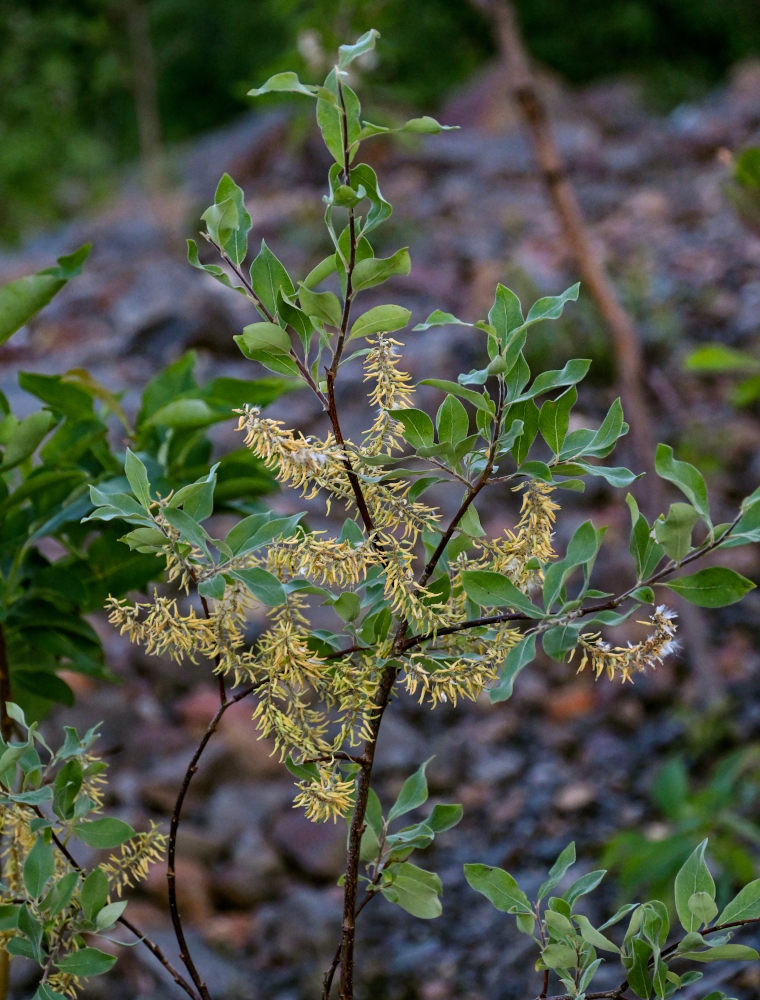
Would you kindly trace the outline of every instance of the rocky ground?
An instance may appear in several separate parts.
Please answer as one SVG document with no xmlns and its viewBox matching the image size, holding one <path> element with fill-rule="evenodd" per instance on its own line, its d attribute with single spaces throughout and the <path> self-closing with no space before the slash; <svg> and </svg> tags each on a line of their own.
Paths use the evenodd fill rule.
<svg viewBox="0 0 760 1000">
<path fill-rule="evenodd" d="M 719 752 L 760 743 L 760 703 L 757 699 L 760 601 L 752 595 L 737 609 L 690 618 L 683 657 L 625 690 L 542 660 L 522 677 L 512 702 L 427 712 L 401 698 L 387 717 L 377 758 L 381 792 L 387 801 L 419 761 L 434 754 L 428 773 L 433 797 L 465 804 L 465 819 L 419 862 L 441 874 L 445 888 L 443 918 L 421 922 L 378 899 L 362 914 L 359 939 L 360 996 L 368 1000 L 526 1000 L 541 991 L 525 938 L 464 883 L 462 863 L 471 860 L 503 865 L 534 887 L 567 840 L 577 840 L 580 871 L 598 867 L 599 854 L 613 833 L 627 829 L 668 832 L 648 792 L 657 769 L 677 750 L 684 750 L 698 784 Z M 748 65 L 707 98 L 660 117 L 644 109 L 632 84 L 616 81 L 573 92 L 547 83 L 559 141 L 597 245 L 640 329 L 648 360 L 648 393 L 659 436 L 708 467 L 716 507 L 726 509 L 760 480 L 757 410 L 734 411 L 725 400 L 731 382 L 686 376 L 682 360 L 697 344 L 712 341 L 757 351 L 760 301 L 760 239 L 739 220 L 725 197 L 728 152 L 760 141 L 760 65 Z M 316 140 L 298 145 L 290 118 L 266 111 L 203 139 L 174 159 L 175 186 L 160 205 L 147 203 L 131 183 L 110 206 L 0 258 L 0 280 L 35 270 L 87 240 L 95 245 L 86 269 L 28 329 L 0 350 L 3 385 L 18 411 L 35 405 L 12 386 L 16 368 L 53 372 L 84 366 L 133 405 L 140 387 L 161 366 L 189 347 L 198 350 L 200 376 L 249 372 L 230 339 L 250 318 L 245 301 L 184 264 L 182 236 L 193 233 L 224 169 L 245 187 L 256 239 L 263 236 L 297 274 L 323 255 L 319 221 L 325 157 Z M 344 828 L 308 825 L 291 807 L 292 782 L 252 737 L 249 707 L 231 709 L 193 784 L 180 841 L 180 892 L 194 950 L 215 1000 L 305 1000 L 319 995 L 321 976 L 337 943 L 341 894 L 335 885 L 345 840 Z M 559 292 L 575 280 L 572 263 L 496 71 L 472 84 L 438 116 L 465 129 L 400 147 L 377 139 L 370 156 L 395 211 L 376 248 L 380 256 L 408 243 L 414 271 L 390 290 L 419 323 L 436 306 L 473 320 L 486 313 L 498 279 L 533 297 Z M 136 825 L 168 814 L 193 746 L 215 708 L 214 688 L 195 670 L 147 660 L 101 626 L 119 686 L 85 690 L 66 721 L 83 727 L 103 718 L 103 740 L 112 768 L 113 810 Z M 615 394 L 608 341 L 587 298 L 567 323 L 538 335 L 535 351 L 553 368 L 572 355 L 596 359 L 583 414 L 596 419 Z M 139 947 L 120 958 L 119 975 L 93 982 L 88 999 L 168 1000 L 180 994 Z M 448 375 L 473 365 L 475 351 L 467 335 L 407 334 L 407 358 L 414 375 Z M 164 876 L 156 870 L 129 912 L 172 956 L 175 952 L 162 908 Z M 760 970 L 712 970 L 691 998 L 721 987 L 741 1000 L 760 993 Z M 624 548 L 628 513 L 604 490 L 584 500 Z M 272 409 L 315 431 L 320 416 L 306 395 L 292 395 Z M 758 555 L 749 554 L 735 567 L 757 580 Z M 510 522 L 496 503 L 484 512 L 492 528 Z M 621 565 L 614 555 L 601 571 L 612 579 Z M 597 905 L 615 907 L 612 885 Z M 343 398 L 351 413 L 360 405 L 357 393 Z"/>
</svg>

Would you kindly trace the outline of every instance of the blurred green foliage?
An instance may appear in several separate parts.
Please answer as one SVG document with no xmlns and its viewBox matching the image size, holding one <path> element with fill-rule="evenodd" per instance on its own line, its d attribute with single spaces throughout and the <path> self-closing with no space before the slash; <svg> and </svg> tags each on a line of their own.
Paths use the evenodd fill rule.
<svg viewBox="0 0 760 1000">
<path fill-rule="evenodd" d="M 129 26 L 136 15 L 146 18 L 157 78 L 156 96 L 164 139 L 179 140 L 224 121 L 243 110 L 245 93 L 252 83 L 280 70 L 319 61 L 321 52 L 332 52 L 339 40 L 376 25 L 384 36 L 384 62 L 371 70 L 378 101 L 405 102 L 430 110 L 493 53 L 489 27 L 468 3 L 457 0 L 421 0 L 414 6 L 414 25 L 410 31 L 408 5 L 400 0 L 229 0 L 220 5 L 201 0 L 78 0 L 0 0 L 0 21 L 5 29 L 0 54 L 0 190 L 6 210 L 0 223 L 0 240 L 12 240 L 51 218 L 79 211 L 102 191 L 109 169 L 137 154 L 137 130 L 133 95 L 136 74 L 145 75 L 146 57 Z M 536 57 L 576 83 L 625 70 L 645 73 L 652 93 L 664 104 L 683 98 L 694 86 L 713 82 L 736 60 L 760 50 L 760 8 L 754 0 L 625 0 L 611 5 L 605 0 L 517 0 L 527 43 Z"/>
<path fill-rule="evenodd" d="M 760 827 L 757 822 L 757 803 L 760 786 L 760 745 L 752 744 L 717 759 L 706 778 L 695 778 L 681 757 L 674 757 L 661 768 L 652 784 L 651 799 L 662 819 L 646 829 L 622 831 L 611 838 L 603 853 L 602 864 L 614 870 L 621 893 L 625 898 L 645 894 L 671 905 L 671 888 L 674 875 L 699 838 L 709 837 L 711 856 L 715 862 L 719 904 L 725 904 L 738 887 L 755 876 L 760 848 Z"/>
</svg>

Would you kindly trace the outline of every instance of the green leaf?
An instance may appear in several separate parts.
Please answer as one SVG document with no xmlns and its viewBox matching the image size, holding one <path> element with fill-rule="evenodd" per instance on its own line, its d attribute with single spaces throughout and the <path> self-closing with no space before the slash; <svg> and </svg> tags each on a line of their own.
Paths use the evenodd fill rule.
<svg viewBox="0 0 760 1000">
<path fill-rule="evenodd" d="M 640 513 L 635 499 L 631 494 L 627 494 L 626 501 L 630 511 L 632 524 L 629 546 L 629 550 L 634 558 L 637 570 L 637 579 L 641 580 L 649 577 L 661 560 L 664 554 L 664 550 L 651 536 L 650 526 L 645 518 Z"/>
<path fill-rule="evenodd" d="M 584 625 L 580 622 L 571 622 L 548 629 L 541 636 L 543 649 L 546 654 L 557 662 L 564 662 L 568 652 L 577 645 L 579 632 Z"/>
<path fill-rule="evenodd" d="M 739 892 L 725 907 L 717 919 L 717 923 L 722 924 L 740 920 L 757 919 L 760 915 L 760 879 L 755 879 L 743 887 Z"/>
<path fill-rule="evenodd" d="M 515 680 L 522 669 L 534 660 L 537 634 L 532 632 L 522 638 L 519 643 L 511 648 L 506 657 L 500 673 L 500 677 L 498 685 L 489 691 L 489 699 L 493 703 L 504 701 L 511 697 Z"/>
<path fill-rule="evenodd" d="M 664 444 L 658 444 L 655 457 L 655 468 L 658 475 L 662 478 L 676 485 L 684 494 L 708 525 L 711 526 L 706 485 L 700 471 L 689 463 L 675 460 L 672 447 Z"/>
<path fill-rule="evenodd" d="M 262 239 L 260 250 L 250 266 L 250 279 L 252 288 L 268 312 L 270 317 L 276 317 L 278 297 L 280 292 L 288 296 L 293 295 L 295 290 L 293 283 L 284 266 Z"/>
<path fill-rule="evenodd" d="M 226 172 L 220 180 L 216 190 L 214 203 L 200 216 L 206 223 L 209 234 L 214 242 L 218 245 L 237 267 L 243 262 L 247 254 L 247 237 L 251 227 L 251 218 L 245 207 L 243 191 Z"/>
<path fill-rule="evenodd" d="M 332 603 L 333 608 L 338 616 L 344 621 L 349 622 L 355 621 L 359 617 L 360 611 L 360 595 L 351 591 L 346 591 L 337 598 Z"/>
<path fill-rule="evenodd" d="M 393 409 L 388 411 L 391 416 L 402 423 L 404 428 L 404 438 L 415 449 L 432 445 L 434 441 L 434 427 L 431 419 L 426 412 L 413 408 L 406 408 L 402 409 Z"/>
<path fill-rule="evenodd" d="M 29 458 L 56 423 L 56 418 L 51 412 L 41 410 L 31 414 L 16 423 L 15 417 L 6 417 L 9 432 L 6 438 L 6 444 L 0 469 L 5 472 Z"/>
<path fill-rule="evenodd" d="M 205 530 L 196 520 L 183 510 L 170 507 L 165 507 L 164 515 L 169 524 L 179 532 L 181 541 L 186 542 L 204 551 L 208 551 L 209 536 Z"/>
<path fill-rule="evenodd" d="M 345 44 L 340 46 L 338 51 L 339 53 L 338 68 L 343 71 L 357 58 L 368 51 L 374 49 L 376 39 L 380 37 L 380 33 L 375 29 L 368 29 L 353 45 Z"/>
<path fill-rule="evenodd" d="M 223 599 L 226 588 L 225 580 L 223 575 L 218 574 L 210 578 L 202 581 L 197 586 L 198 592 L 202 597 L 219 601 Z"/>
<path fill-rule="evenodd" d="M 539 415 L 539 429 L 542 436 L 555 455 L 559 455 L 568 430 L 570 413 L 577 399 L 577 389 L 573 385 L 555 400 L 546 400 L 542 406 Z"/>
<path fill-rule="evenodd" d="M 520 300 L 515 293 L 499 282 L 496 289 L 495 300 L 488 314 L 488 321 L 493 327 L 502 346 L 506 343 L 508 335 L 523 325 L 524 321 Z"/>
<path fill-rule="evenodd" d="M 319 779 L 319 771 L 315 763 L 309 763 L 301 764 L 294 761 L 290 755 L 285 760 L 285 766 L 292 775 L 300 780 L 306 780 L 310 781 Z"/>
<path fill-rule="evenodd" d="M 538 432 L 539 422 L 539 410 L 535 402 L 531 399 L 510 407 L 509 414 L 510 421 L 521 421 L 523 425 L 522 433 L 517 439 L 512 449 L 512 456 L 519 467 L 525 462 Z"/>
<path fill-rule="evenodd" d="M 542 618 L 542 612 L 531 602 L 529 598 L 515 587 L 503 574 L 488 570 L 467 570 L 462 573 L 462 585 L 468 597 L 482 607 L 507 607 L 524 614 L 531 618 Z"/>
<path fill-rule="evenodd" d="M 73 818 L 75 801 L 81 789 L 83 778 L 81 763 L 74 759 L 67 762 L 59 771 L 55 778 L 54 787 L 53 812 L 61 819 L 66 820 Z"/>
<path fill-rule="evenodd" d="M 709 567 L 689 576 L 683 577 L 665 584 L 671 590 L 683 597 L 691 603 L 701 607 L 722 607 L 738 602 L 747 592 L 755 587 L 754 583 L 733 570 L 723 567 Z"/>
<path fill-rule="evenodd" d="M 266 322 L 247 325 L 241 334 L 233 337 L 244 356 L 251 360 L 257 361 L 268 369 L 279 374 L 299 375 L 298 367 L 290 356 L 291 346 L 290 336 L 278 325 Z"/>
<path fill-rule="evenodd" d="M 587 576 L 590 567 L 595 559 L 602 541 L 604 530 L 596 531 L 590 521 L 585 521 L 577 528 L 568 545 L 566 556 L 561 560 L 551 564 L 545 572 L 543 591 L 544 602 L 546 610 L 550 609 L 559 596 L 566 582 L 576 568 L 583 566 Z"/>
<path fill-rule="evenodd" d="M 366 121 L 362 122 L 362 127 L 357 139 L 362 140 L 378 135 L 393 133 L 426 134 L 438 134 L 443 131 L 451 131 L 456 130 L 460 127 L 443 125 L 433 117 L 425 115 L 407 120 L 403 125 L 392 127 L 379 125 Z"/>
<path fill-rule="evenodd" d="M 575 385 L 585 377 L 591 364 L 590 360 L 584 359 L 571 359 L 561 370 L 551 370 L 539 374 L 534 381 L 529 390 L 516 397 L 512 402 L 521 402 L 527 399 L 531 399 L 555 388 L 567 385 Z"/>
<path fill-rule="evenodd" d="M 136 835 L 134 828 L 129 824 L 119 819 L 108 817 L 104 817 L 76 824 L 73 829 L 74 836 L 89 846 L 98 849 L 106 849 L 118 847 Z"/>
<path fill-rule="evenodd" d="M 90 249 L 90 244 L 86 244 L 70 255 L 58 258 L 58 266 L 49 268 L 32 275 L 19 278 L 0 287 L 0 344 L 4 343 L 14 332 L 24 325 L 52 299 L 64 286 L 69 279 L 79 274 Z"/>
<path fill-rule="evenodd" d="M 698 921 L 700 925 L 708 925 L 718 911 L 713 896 L 703 891 L 699 891 L 692 894 L 688 901 L 688 906 L 690 911 Z"/>
<path fill-rule="evenodd" d="M 423 323 L 417 324 L 412 328 L 412 332 L 422 331 L 439 326 L 457 325 L 461 326 L 470 327 L 474 324 L 459 319 L 453 314 L 436 309 L 427 318 Z"/>
<path fill-rule="evenodd" d="M 740 519 L 720 546 L 722 548 L 729 548 L 760 541 L 760 503 L 756 502 L 748 506 L 746 502 L 742 506 L 743 513 Z M 716 529 L 716 535 L 723 533 Z M 722 530 L 729 526 L 724 525 Z"/>
<path fill-rule="evenodd" d="M 630 956 L 624 963 L 628 973 L 628 981 L 631 988 L 642 998 L 649 998 L 653 987 L 653 982 L 649 967 L 650 959 L 652 952 L 652 946 L 646 941 L 641 938 L 635 937 L 630 941 Z"/>
<path fill-rule="evenodd" d="M 525 320 L 525 327 L 537 322 L 546 319 L 558 319 L 561 315 L 567 302 L 577 300 L 581 283 L 576 283 L 558 296 L 548 296 L 540 299 L 531 307 Z"/>
<path fill-rule="evenodd" d="M 233 571 L 231 575 L 243 582 L 251 593 L 262 603 L 271 607 L 279 606 L 285 603 L 286 595 L 281 582 L 271 573 L 260 567 L 255 567 L 248 569 L 241 569 Z"/>
<path fill-rule="evenodd" d="M 57 991 L 52 989 L 47 983 L 42 983 L 37 989 L 31 1000 L 68 1000 L 65 996 Z"/>
<path fill-rule="evenodd" d="M 529 900 L 525 893 L 519 888 L 516 881 L 509 873 L 502 869 L 482 864 L 464 864 L 465 879 L 472 888 L 486 897 L 498 911 L 514 914 L 522 913 L 532 915 L 532 908 Z"/>
<path fill-rule="evenodd" d="M 575 969 L 577 962 L 577 954 L 575 949 L 569 945 L 558 943 L 551 943 L 541 949 L 541 960 L 546 968 L 557 970 L 562 970 Z"/>
<path fill-rule="evenodd" d="M 674 885 L 676 911 L 682 925 L 687 932 L 696 931 L 700 925 L 700 921 L 690 908 L 689 902 L 694 893 L 705 892 L 714 900 L 715 894 L 715 885 L 704 858 L 707 842 L 705 838 L 695 849 L 687 859 L 676 875 Z"/>
<path fill-rule="evenodd" d="M 297 531 L 299 523 L 304 516 L 303 512 L 287 517 L 274 517 L 270 512 L 259 514 L 253 514 L 239 521 L 229 532 L 225 538 L 225 542 L 234 556 L 242 555 L 257 549 L 276 539 L 289 537 Z"/>
<path fill-rule="evenodd" d="M 395 802 L 388 813 L 387 820 L 389 824 L 395 819 L 411 811 L 421 805 L 427 800 L 428 794 L 427 782 L 425 772 L 428 765 L 433 758 L 431 757 L 422 764 L 404 783 Z"/>
<path fill-rule="evenodd" d="M 70 871 L 60 878 L 56 879 L 41 906 L 42 911 L 54 916 L 61 912 L 67 907 L 80 880 L 80 873 L 76 871 Z"/>
<path fill-rule="evenodd" d="M 292 347 L 290 336 L 283 328 L 276 324 L 268 322 L 259 322 L 246 326 L 243 330 L 242 334 L 235 338 L 244 354 L 248 357 L 253 357 L 255 352 L 265 352 L 269 354 L 280 354 L 289 355 Z"/>
<path fill-rule="evenodd" d="M 401 133 L 422 134 L 438 134 L 443 131 L 450 131 L 457 130 L 460 126 L 453 126 L 441 125 L 435 118 L 425 115 L 407 120 L 401 127 L 393 130 Z"/>
<path fill-rule="evenodd" d="M 386 898 L 418 918 L 429 919 L 439 916 L 442 910 L 440 900 L 442 889 L 440 879 L 436 874 L 422 869 L 408 862 L 390 864 L 384 874 L 391 879 L 390 884 L 381 884 L 381 891 Z"/>
<path fill-rule="evenodd" d="M 462 386 L 458 383 L 440 379 L 431 378 L 421 380 L 420 385 L 429 385 L 468 401 L 477 408 L 491 415 L 495 412 L 494 404 L 487 394 L 468 389 Z"/>
<path fill-rule="evenodd" d="M 146 468 L 142 461 L 127 447 L 124 469 L 126 476 L 134 494 L 142 506 L 146 509 L 150 506 L 151 501 L 150 492 L 150 486 Z"/>
<path fill-rule="evenodd" d="M 109 892 L 109 883 L 105 874 L 101 869 L 97 868 L 88 874 L 83 883 L 80 895 L 83 913 L 88 921 L 92 922 L 102 908 L 106 905 Z"/>
<path fill-rule="evenodd" d="M 95 919 L 96 930 L 100 933 L 110 929 L 119 919 L 128 905 L 128 900 L 122 900 L 107 904 L 100 909 Z"/>
<path fill-rule="evenodd" d="M 408 248 L 402 248 L 390 257 L 386 258 L 369 257 L 358 262 L 355 266 L 352 279 L 352 286 L 355 291 L 368 288 L 382 283 L 394 275 L 409 275 L 411 268 L 411 260 L 409 255 Z M 401 325 L 405 325 L 409 316 Z M 353 337 L 360 334 L 352 334 Z"/>
<path fill-rule="evenodd" d="M 677 562 L 681 561 L 691 549 L 692 531 L 700 516 L 692 505 L 679 502 L 671 505 L 666 519 L 658 518 L 653 525 L 656 539 L 662 546 L 668 556 Z"/>
<path fill-rule="evenodd" d="M 602 478 L 612 486 L 616 488 L 624 488 L 628 486 L 643 475 L 643 473 L 636 474 L 627 468 L 623 467 L 607 467 L 598 465 L 594 465 L 578 459 L 574 464 L 585 474 Z"/>
<path fill-rule="evenodd" d="M 463 814 L 463 810 L 462 806 L 458 804 L 438 803 L 434 807 L 431 813 L 425 822 L 436 834 L 443 832 L 455 826 L 461 821 Z"/>
<path fill-rule="evenodd" d="M 37 899 L 42 896 L 45 886 L 54 873 L 55 861 L 53 849 L 40 835 L 27 856 L 23 868 L 23 879 L 25 888 L 30 897 Z"/>
<path fill-rule="evenodd" d="M 550 869 L 548 879 L 540 886 L 537 896 L 538 901 L 541 901 L 550 891 L 556 887 L 569 869 L 575 862 L 576 858 L 575 843 L 571 841 L 562 851 Z"/>
<path fill-rule="evenodd" d="M 582 938 L 593 947 L 600 950 L 620 953 L 620 948 L 592 925 L 587 917 L 581 914 L 578 914 L 573 917 L 579 929 Z"/>
<path fill-rule="evenodd" d="M 469 429 L 469 417 L 464 407 L 455 396 L 448 394 L 439 408 L 436 417 L 436 425 L 439 442 L 453 445 L 467 437 Z"/>
<path fill-rule="evenodd" d="M 250 89 L 246 95 L 250 97 L 256 97 L 272 93 L 281 93 L 286 92 L 302 94 L 313 98 L 322 95 L 327 99 L 327 94 L 323 94 L 325 89 L 310 85 L 303 84 L 299 79 L 296 73 L 291 71 L 285 71 L 273 75 L 260 87 Z"/>
<path fill-rule="evenodd" d="M 336 99 L 320 94 L 317 103 L 317 120 L 323 140 L 333 158 L 340 166 L 344 168 L 344 123 L 347 149 L 347 160 L 351 159 L 361 132 L 360 111 L 360 103 L 354 91 L 344 83 L 341 88 L 344 108 L 337 106 L 340 102 L 336 69 L 332 69 L 325 82 L 325 90 L 335 95 Z"/>
<path fill-rule="evenodd" d="M 187 250 L 187 258 L 190 265 L 209 274 L 220 283 L 227 287 L 235 290 L 242 294 L 248 294 L 242 285 L 234 283 L 230 276 L 225 269 L 216 264 L 205 264 L 200 261 L 197 244 L 193 239 L 186 240 Z"/>
<path fill-rule="evenodd" d="M 628 426 L 624 421 L 621 401 L 619 396 L 612 404 L 604 420 L 589 442 L 579 454 L 602 458 L 607 456 L 619 438 L 628 432 Z"/>
<path fill-rule="evenodd" d="M 61 971 L 74 976 L 85 978 L 99 975 L 109 971 L 116 961 L 116 956 L 110 955 L 98 949 L 91 947 L 84 947 L 57 960 L 56 967 Z"/>
<path fill-rule="evenodd" d="M 348 339 L 352 340 L 381 331 L 388 333 L 398 330 L 406 326 L 411 315 L 409 310 L 397 305 L 381 305 L 372 308 L 357 318 L 352 325 Z"/>
<path fill-rule="evenodd" d="M 678 958 L 704 963 L 720 961 L 756 961 L 760 956 L 754 948 L 740 944 L 721 944 L 702 951 L 696 951 L 678 952 Z"/>
<path fill-rule="evenodd" d="M 298 296 L 301 308 L 309 317 L 320 323 L 329 325 L 337 329 L 341 327 L 342 317 L 342 308 L 336 295 L 331 292 L 315 292 L 301 284 L 298 291 Z"/>
</svg>

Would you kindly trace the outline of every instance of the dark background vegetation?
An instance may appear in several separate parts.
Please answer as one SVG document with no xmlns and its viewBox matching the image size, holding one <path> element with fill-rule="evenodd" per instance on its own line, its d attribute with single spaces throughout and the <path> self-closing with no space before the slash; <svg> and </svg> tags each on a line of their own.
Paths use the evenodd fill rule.
<svg viewBox="0 0 760 1000">
<path fill-rule="evenodd" d="M 411 24 L 409 0 L 226 0 L 77 0 L 0 0 L 0 23 L 4 26 L 0 66 L 0 196 L 3 205 L 0 239 L 14 242 L 49 220 L 83 210 L 109 189 L 115 167 L 136 157 L 140 148 L 136 101 L 157 138 L 174 143 L 238 115 L 246 108 L 245 91 L 281 69 L 297 67 L 319 71 L 319 51 L 327 52 L 373 25 L 383 33 L 383 58 L 372 72 L 373 100 L 388 104 L 406 103 L 429 112 L 493 53 L 492 37 L 482 17 L 465 0 L 416 0 Z M 611 74 L 643 73 L 649 99 L 663 109 L 713 85 L 733 63 L 760 50 L 760 4 L 749 0 L 517 0 L 526 40 L 535 58 L 570 81 L 580 83 Z"/>
</svg>

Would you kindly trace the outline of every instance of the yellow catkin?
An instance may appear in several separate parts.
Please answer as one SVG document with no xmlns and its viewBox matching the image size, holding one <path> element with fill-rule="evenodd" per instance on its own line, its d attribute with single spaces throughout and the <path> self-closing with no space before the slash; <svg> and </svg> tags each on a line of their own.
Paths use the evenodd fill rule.
<svg viewBox="0 0 760 1000">
<path fill-rule="evenodd" d="M 365 434 L 362 444 L 362 452 L 367 455 L 389 453 L 404 446 L 403 424 L 391 416 L 389 410 L 409 408 L 414 393 L 410 375 L 397 367 L 401 354 L 402 343 L 382 332 L 375 338 L 367 338 L 370 349 L 364 360 L 364 382 L 373 381 L 374 385 L 368 396 L 370 404 L 377 411 L 371 428 Z"/>
<path fill-rule="evenodd" d="M 146 878 L 151 865 L 161 860 L 165 854 L 167 838 L 152 821 L 149 830 L 137 834 L 127 841 L 100 866 L 108 881 L 111 892 L 118 896 L 122 895 L 125 889 Z"/>
<path fill-rule="evenodd" d="M 237 430 L 245 433 L 245 443 L 275 475 L 280 482 L 287 483 L 307 498 L 314 498 L 321 489 L 346 500 L 351 492 L 344 464 L 344 452 L 330 433 L 323 442 L 313 436 L 307 437 L 286 428 L 281 421 L 261 417 L 258 407 L 246 406 L 241 410 L 235 410 L 239 415 Z"/>
<path fill-rule="evenodd" d="M 413 697 L 419 693 L 418 703 L 429 702 L 431 709 L 442 703 L 456 705 L 460 699 L 475 701 L 487 685 L 497 677 L 495 666 L 473 657 L 464 657 L 435 661 L 421 653 L 412 654 L 404 672 L 404 684 L 408 693 Z"/>
<path fill-rule="evenodd" d="M 316 822 L 335 821 L 346 816 L 352 807 L 354 798 L 354 779 L 343 779 L 334 766 L 319 764 L 317 780 L 308 779 L 297 782 L 298 793 L 294 800 L 294 805 L 304 808 L 307 818 Z"/>
<path fill-rule="evenodd" d="M 554 485 L 532 480 L 515 488 L 523 493 L 521 515 L 515 530 L 505 532 L 505 537 L 494 540 L 479 540 L 475 545 L 484 552 L 483 566 L 503 574 L 519 589 L 526 591 L 541 585 L 544 572 L 527 568 L 527 564 L 534 559 L 542 565 L 555 558 L 555 552 L 552 544 L 555 519 L 559 506 L 553 499 Z"/>
<path fill-rule="evenodd" d="M 652 633 L 645 639 L 634 645 L 630 643 L 624 647 L 612 645 L 604 641 L 598 633 L 588 633 L 581 635 L 579 643 L 569 656 L 569 661 L 580 651 L 579 673 L 588 665 L 598 679 L 604 672 L 610 680 L 619 679 L 623 682 L 632 682 L 632 675 L 653 668 L 667 656 L 679 648 L 679 644 L 675 638 L 676 629 L 675 620 L 677 613 L 661 605 L 656 607 L 648 621 L 638 623 L 653 627 Z"/>
<path fill-rule="evenodd" d="M 370 540 L 366 539 L 359 543 L 325 537 L 323 532 L 304 534 L 282 539 L 268 551 L 266 558 L 266 568 L 282 579 L 304 577 L 328 586 L 349 587 L 363 582 L 370 567 L 380 562 L 380 555 Z"/>
</svg>

